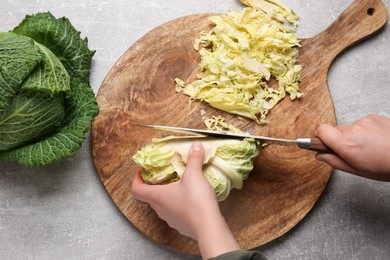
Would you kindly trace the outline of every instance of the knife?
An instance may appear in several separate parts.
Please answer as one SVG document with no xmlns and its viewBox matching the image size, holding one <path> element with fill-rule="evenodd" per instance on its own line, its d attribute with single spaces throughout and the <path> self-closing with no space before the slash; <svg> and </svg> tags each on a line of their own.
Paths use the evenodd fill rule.
<svg viewBox="0 0 390 260">
<path fill-rule="evenodd" d="M 251 138 L 258 140 L 265 141 L 277 142 L 288 143 L 294 143 L 299 147 L 304 149 L 311 150 L 323 153 L 335 153 L 318 138 L 306 138 L 288 139 L 276 138 L 264 136 L 259 136 L 247 134 L 234 133 L 230 132 L 209 130 L 204 130 L 191 128 L 168 126 L 157 125 L 145 124 L 131 124 L 135 126 L 154 128 L 152 129 L 174 132 L 197 134 L 201 136 L 205 136 L 221 138 L 232 138 L 236 139 Z"/>
</svg>

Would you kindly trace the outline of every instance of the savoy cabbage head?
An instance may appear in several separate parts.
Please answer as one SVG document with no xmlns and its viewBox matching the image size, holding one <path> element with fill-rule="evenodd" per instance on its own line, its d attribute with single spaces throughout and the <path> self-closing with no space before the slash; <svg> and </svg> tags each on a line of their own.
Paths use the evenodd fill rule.
<svg viewBox="0 0 390 260">
<path fill-rule="evenodd" d="M 89 130 L 92 119 L 98 114 L 98 107 L 95 96 L 89 84 L 91 61 L 94 51 L 89 50 L 87 39 L 81 39 L 79 33 L 66 18 L 57 19 L 49 13 L 40 13 L 27 17 L 15 28 L 9 32 L 0 32 L 0 160 L 9 161 L 15 161 L 27 166 L 45 165 L 53 161 L 73 155 L 80 147 L 85 138 L 85 133 Z"/>
</svg>

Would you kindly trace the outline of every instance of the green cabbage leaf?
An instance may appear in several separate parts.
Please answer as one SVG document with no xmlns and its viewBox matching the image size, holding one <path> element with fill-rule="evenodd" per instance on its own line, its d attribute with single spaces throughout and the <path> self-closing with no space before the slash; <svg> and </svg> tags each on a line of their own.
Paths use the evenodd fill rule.
<svg viewBox="0 0 390 260">
<path fill-rule="evenodd" d="M 7 161 L 14 161 L 27 166 L 45 165 L 57 160 L 73 155 L 80 147 L 85 138 L 85 133 L 89 130 L 91 121 L 98 114 L 98 107 L 95 96 L 89 84 L 89 77 L 91 62 L 94 51 L 89 51 L 87 39 L 81 39 L 80 34 L 66 18 L 57 19 L 49 13 L 39 13 L 35 15 L 28 16 L 14 29 L 10 32 L 0 32 L 0 160 Z"/>
</svg>

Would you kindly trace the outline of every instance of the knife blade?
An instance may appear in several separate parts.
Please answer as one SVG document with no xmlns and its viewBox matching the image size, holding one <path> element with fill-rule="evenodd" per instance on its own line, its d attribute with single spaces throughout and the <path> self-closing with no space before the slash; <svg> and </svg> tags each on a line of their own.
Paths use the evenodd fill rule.
<svg viewBox="0 0 390 260">
<path fill-rule="evenodd" d="M 133 124 L 131 125 L 142 127 L 147 127 L 152 128 L 158 130 L 191 134 L 196 134 L 201 136 L 205 136 L 221 138 L 232 138 L 236 139 L 251 138 L 258 140 L 269 142 L 273 142 L 292 143 L 303 149 L 311 150 L 323 153 L 335 153 L 318 138 L 313 138 L 309 137 L 293 139 L 273 138 L 275 137 L 262 136 L 246 134 L 235 133 L 224 131 L 206 130 L 190 128 L 170 126 L 157 125 L 147 124 Z"/>
</svg>

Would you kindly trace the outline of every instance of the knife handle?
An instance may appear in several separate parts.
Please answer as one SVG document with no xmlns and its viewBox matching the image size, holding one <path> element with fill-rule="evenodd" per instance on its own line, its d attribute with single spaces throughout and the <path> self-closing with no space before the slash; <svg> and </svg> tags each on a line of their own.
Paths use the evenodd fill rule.
<svg viewBox="0 0 390 260">
<path fill-rule="evenodd" d="M 327 146 L 318 138 L 298 138 L 297 141 L 297 145 L 301 148 L 316 151 L 322 153 L 335 153 L 334 151 Z"/>
</svg>

